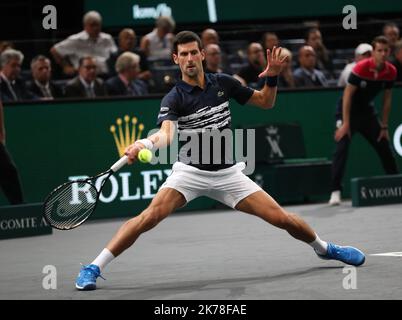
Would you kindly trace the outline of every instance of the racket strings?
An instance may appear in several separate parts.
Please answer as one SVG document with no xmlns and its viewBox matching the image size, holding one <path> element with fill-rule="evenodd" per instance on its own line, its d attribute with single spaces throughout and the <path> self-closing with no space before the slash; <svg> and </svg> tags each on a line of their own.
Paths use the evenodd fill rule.
<svg viewBox="0 0 402 320">
<path fill-rule="evenodd" d="M 86 181 L 76 181 L 70 183 L 59 189 L 55 190 L 47 200 L 45 204 L 45 215 L 50 224 L 55 227 L 61 229 L 70 229 L 79 225 L 89 217 L 96 205 L 97 193 L 97 189 L 93 185 Z"/>
</svg>

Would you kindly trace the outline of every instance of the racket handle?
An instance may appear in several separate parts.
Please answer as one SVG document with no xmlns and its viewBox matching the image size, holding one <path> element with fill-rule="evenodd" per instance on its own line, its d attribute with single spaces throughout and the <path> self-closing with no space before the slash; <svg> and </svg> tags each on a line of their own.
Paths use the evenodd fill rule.
<svg viewBox="0 0 402 320">
<path fill-rule="evenodd" d="M 122 157 L 116 162 L 112 165 L 110 169 L 114 172 L 118 171 L 119 170 L 125 165 L 127 164 L 128 160 L 128 159 L 127 155 L 125 155 Z"/>
</svg>

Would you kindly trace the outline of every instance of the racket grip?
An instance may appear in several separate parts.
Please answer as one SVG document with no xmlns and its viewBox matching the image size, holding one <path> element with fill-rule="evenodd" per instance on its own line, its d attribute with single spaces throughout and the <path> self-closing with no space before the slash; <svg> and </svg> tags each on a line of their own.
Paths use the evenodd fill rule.
<svg viewBox="0 0 402 320">
<path fill-rule="evenodd" d="M 116 162 L 112 165 L 110 169 L 114 172 L 118 171 L 119 170 L 125 165 L 127 164 L 128 160 L 128 159 L 127 155 L 125 155 L 122 157 Z"/>
</svg>

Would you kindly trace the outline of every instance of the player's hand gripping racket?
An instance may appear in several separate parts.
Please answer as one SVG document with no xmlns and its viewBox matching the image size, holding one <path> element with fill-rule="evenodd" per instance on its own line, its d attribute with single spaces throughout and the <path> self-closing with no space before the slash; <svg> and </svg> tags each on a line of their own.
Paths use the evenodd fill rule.
<svg viewBox="0 0 402 320">
<path fill-rule="evenodd" d="M 95 176 L 90 177 L 86 179 L 73 181 L 62 184 L 51 192 L 46 199 L 43 206 L 43 213 L 44 217 L 49 224 L 56 229 L 65 230 L 76 228 L 88 219 L 95 209 L 99 199 L 100 194 L 105 183 L 111 175 L 128 163 L 128 156 L 123 156 L 108 170 Z M 95 179 L 105 176 L 98 190 L 95 185 Z M 82 196 L 78 199 L 73 198 L 74 191 L 80 190 Z"/>
</svg>

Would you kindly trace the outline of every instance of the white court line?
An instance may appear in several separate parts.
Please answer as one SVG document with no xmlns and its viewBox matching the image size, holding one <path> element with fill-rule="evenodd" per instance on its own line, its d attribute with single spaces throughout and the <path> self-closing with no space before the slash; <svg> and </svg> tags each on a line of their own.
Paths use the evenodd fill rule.
<svg viewBox="0 0 402 320">
<path fill-rule="evenodd" d="M 389 252 L 387 253 L 382 253 L 374 254 L 370 254 L 370 256 L 383 256 L 398 257 L 402 257 L 402 252 Z"/>
</svg>

